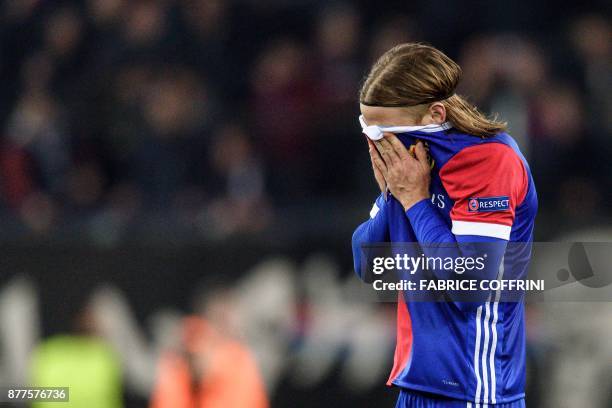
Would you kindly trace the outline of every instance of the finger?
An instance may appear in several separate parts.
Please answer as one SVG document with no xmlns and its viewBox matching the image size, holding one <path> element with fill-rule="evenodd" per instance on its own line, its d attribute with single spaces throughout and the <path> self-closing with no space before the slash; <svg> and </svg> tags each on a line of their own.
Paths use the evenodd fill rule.
<svg viewBox="0 0 612 408">
<path fill-rule="evenodd" d="M 376 148 L 373 148 L 370 152 L 372 162 L 377 168 L 383 172 L 386 172 L 387 168 L 387 166 L 384 160 Z"/>
<path fill-rule="evenodd" d="M 383 158 L 387 164 L 392 164 L 399 161 L 399 156 L 395 152 L 392 146 L 388 141 L 383 138 L 377 142 L 379 147 L 379 151 L 380 151 Z"/>
<path fill-rule="evenodd" d="M 415 148 L 415 152 L 416 156 L 419 161 L 419 162 L 426 163 L 428 162 L 427 153 L 427 152 L 423 143 L 424 142 L 418 141 Z"/>
<path fill-rule="evenodd" d="M 374 158 L 372 162 L 373 163 L 373 167 L 375 170 L 375 175 L 378 174 L 386 181 L 388 173 L 388 170 L 385 165 L 384 161 L 380 158 Z"/>
<path fill-rule="evenodd" d="M 376 181 L 379 185 L 381 189 L 382 190 L 386 184 L 386 180 L 383 174 L 383 173 L 373 161 L 372 163 L 372 167 L 374 174 L 375 179 Z"/>
<path fill-rule="evenodd" d="M 369 151 L 368 149 L 370 155 L 372 167 L 375 173 L 380 173 L 380 171 L 378 167 L 375 162 L 375 159 L 373 155 L 378 153 L 375 146 L 374 145 L 370 140 L 368 143 L 369 147 Z"/>
<path fill-rule="evenodd" d="M 372 142 L 371 140 L 370 144 L 369 149 L 370 156 L 373 158 L 375 157 L 379 157 L 382 159 L 381 153 L 380 153 L 379 149 L 380 149 L 376 142 Z"/>
<path fill-rule="evenodd" d="M 397 155 L 401 158 L 403 158 L 407 156 L 411 156 L 408 150 L 395 134 L 389 133 L 390 134 L 385 134 L 385 137 L 393 148 Z"/>
<path fill-rule="evenodd" d="M 391 158 L 395 161 L 400 161 L 401 157 L 392 144 L 389 139 L 391 137 L 396 138 L 395 134 L 389 133 L 385 133 L 385 137 L 380 141 L 384 144 L 386 151 L 387 149 Z"/>
<path fill-rule="evenodd" d="M 382 172 L 381 171 L 378 167 L 374 161 L 372 161 L 372 168 L 374 172 L 375 177 L 378 178 L 380 176 L 382 176 Z"/>
<path fill-rule="evenodd" d="M 370 151 L 371 160 L 373 164 L 383 175 L 384 176 L 385 175 L 387 171 L 387 167 L 385 162 L 384 161 L 376 148 L 371 148 Z"/>
<path fill-rule="evenodd" d="M 384 162 L 390 160 L 385 156 L 387 155 L 385 151 L 384 146 L 379 142 L 381 141 L 373 141 L 375 148 L 374 150 Z"/>
</svg>

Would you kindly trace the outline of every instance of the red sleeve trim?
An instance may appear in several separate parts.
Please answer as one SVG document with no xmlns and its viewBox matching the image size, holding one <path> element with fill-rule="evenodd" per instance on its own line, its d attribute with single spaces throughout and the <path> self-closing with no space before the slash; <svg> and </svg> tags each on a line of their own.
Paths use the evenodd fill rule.
<svg viewBox="0 0 612 408">
<path fill-rule="evenodd" d="M 445 189 L 454 203 L 450 216 L 453 221 L 488 223 L 512 226 L 516 208 L 525 198 L 528 188 L 528 178 L 525 166 L 518 154 L 510 147 L 500 143 L 493 142 L 479 144 L 465 148 L 452 157 L 440 170 L 440 178 Z"/>
</svg>

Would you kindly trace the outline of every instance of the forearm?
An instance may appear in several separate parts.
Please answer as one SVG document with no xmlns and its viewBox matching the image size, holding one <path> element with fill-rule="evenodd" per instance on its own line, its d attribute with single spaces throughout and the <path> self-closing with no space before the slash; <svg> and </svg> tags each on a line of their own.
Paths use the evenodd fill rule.
<svg viewBox="0 0 612 408">
<path fill-rule="evenodd" d="M 437 279 L 455 279 L 460 280 L 464 279 L 489 280 L 496 279 L 505 251 L 507 242 L 503 239 L 474 235 L 457 235 L 453 234 L 450 227 L 443 217 L 429 200 L 422 200 L 415 204 L 406 211 L 406 215 L 409 219 L 424 255 L 428 257 L 457 258 L 476 258 L 485 256 L 486 260 L 484 269 L 461 273 L 453 270 L 438 269 L 431 271 Z M 458 307 L 463 310 L 472 309 L 473 305 L 458 303 Z"/>
<path fill-rule="evenodd" d="M 429 199 L 423 199 L 406 210 L 406 215 L 410 221 L 418 242 L 422 244 L 441 243 L 457 243 L 456 236 L 452 234 L 451 230 L 443 217 L 433 206 Z"/>
</svg>

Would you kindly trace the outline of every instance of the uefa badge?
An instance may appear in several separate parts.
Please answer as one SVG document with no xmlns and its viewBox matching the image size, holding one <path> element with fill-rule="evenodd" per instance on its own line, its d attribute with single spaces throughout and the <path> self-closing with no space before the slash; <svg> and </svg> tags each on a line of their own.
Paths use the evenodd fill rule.
<svg viewBox="0 0 612 408">
<path fill-rule="evenodd" d="M 470 212 L 474 212 L 478 211 L 479 208 L 479 204 L 477 199 L 475 198 L 471 198 L 468 203 L 468 207 Z"/>
</svg>

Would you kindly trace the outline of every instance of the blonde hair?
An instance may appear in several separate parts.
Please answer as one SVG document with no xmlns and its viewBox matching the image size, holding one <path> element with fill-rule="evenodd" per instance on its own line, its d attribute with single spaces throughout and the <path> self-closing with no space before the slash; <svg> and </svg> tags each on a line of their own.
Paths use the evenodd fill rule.
<svg viewBox="0 0 612 408">
<path fill-rule="evenodd" d="M 406 107 L 432 103 L 438 101 L 444 104 L 448 121 L 452 122 L 454 128 L 464 133 L 481 137 L 489 137 L 506 130 L 507 124 L 494 118 L 488 118 L 473 105 L 455 93 L 462 71 L 458 64 L 436 48 L 427 45 L 416 43 L 406 43 L 394 47 L 381 56 L 373 66 L 361 88 L 359 97 L 362 104 L 372 106 L 395 107 Z"/>
</svg>

